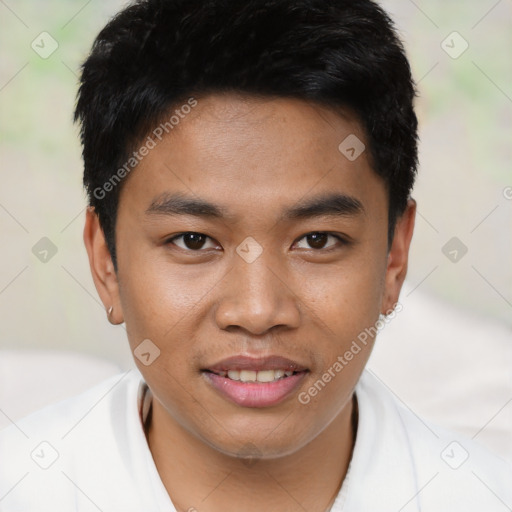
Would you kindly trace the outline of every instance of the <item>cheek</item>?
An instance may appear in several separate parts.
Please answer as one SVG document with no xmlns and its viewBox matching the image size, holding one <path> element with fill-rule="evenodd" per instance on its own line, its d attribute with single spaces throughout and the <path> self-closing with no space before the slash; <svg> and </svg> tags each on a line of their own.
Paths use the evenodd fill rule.
<svg viewBox="0 0 512 512">
<path fill-rule="evenodd" d="M 367 261 L 365 265 L 347 266 L 328 279 L 312 280 L 308 287 L 309 303 L 315 309 L 308 315 L 314 324 L 312 331 L 315 335 L 315 351 L 322 354 L 322 364 L 311 374 L 307 384 L 296 397 L 304 412 L 313 418 L 318 428 L 331 422 L 345 406 L 370 356 L 375 336 L 375 326 L 379 317 L 381 293 L 382 268 Z"/>
<path fill-rule="evenodd" d="M 198 379 L 192 357 L 196 324 L 196 306 L 205 292 L 201 284 L 181 273 L 165 271 L 165 266 L 148 264 L 138 271 L 125 272 L 126 278 L 121 281 L 120 292 L 128 339 L 135 363 L 156 396 L 166 400 L 165 408 L 169 410 L 176 419 L 181 418 L 184 411 L 190 409 L 191 389 L 193 379 Z M 142 356 L 149 352 L 149 361 Z M 200 415 L 201 411 L 197 411 L 193 414 Z"/>
<path fill-rule="evenodd" d="M 192 271 L 192 266 L 181 268 L 171 266 L 160 258 L 146 257 L 142 254 L 131 254 L 129 258 L 119 262 L 119 271 L 120 297 L 129 340 L 133 350 L 141 340 L 148 338 L 154 341 L 162 351 L 168 343 L 165 341 L 177 337 L 172 334 L 186 325 L 205 292 L 211 287 L 210 280 L 211 276 L 206 274 L 201 277 Z M 172 350 L 179 350 L 180 345 L 179 340 L 183 336 L 179 336 Z"/>
<path fill-rule="evenodd" d="M 360 255 L 353 257 L 338 266 L 325 269 L 311 267 L 309 272 L 304 272 L 301 277 L 306 280 L 302 299 L 307 306 L 312 309 L 314 314 L 310 314 L 312 321 L 316 318 L 324 324 L 323 330 L 329 330 L 339 341 L 337 349 L 342 348 L 349 338 L 356 337 L 360 331 L 378 319 L 383 291 L 385 267 L 380 263 L 364 254 L 373 254 L 369 251 L 360 251 Z"/>
</svg>

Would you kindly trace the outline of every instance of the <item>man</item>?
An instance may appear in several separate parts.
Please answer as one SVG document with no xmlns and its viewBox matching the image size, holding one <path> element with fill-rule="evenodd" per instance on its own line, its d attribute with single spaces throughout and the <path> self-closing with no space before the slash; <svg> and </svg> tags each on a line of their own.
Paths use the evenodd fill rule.
<svg viewBox="0 0 512 512">
<path fill-rule="evenodd" d="M 108 380 L 83 395 L 40 411 L 1 433 L 0 507 L 7 511 L 264 511 L 498 511 L 512 508 L 512 468 L 476 444 L 419 419 L 402 405 L 365 370 L 379 324 L 398 307 L 414 225 L 415 203 L 410 197 L 417 166 L 417 121 L 413 110 L 414 86 L 406 56 L 387 15 L 372 1 L 213 0 L 199 3 L 182 0 L 148 0 L 134 3 L 116 16 L 100 33 L 83 68 L 76 115 L 82 130 L 84 181 L 90 199 L 83 233 L 94 282 L 112 324 L 124 323 L 138 369 Z"/>
</svg>

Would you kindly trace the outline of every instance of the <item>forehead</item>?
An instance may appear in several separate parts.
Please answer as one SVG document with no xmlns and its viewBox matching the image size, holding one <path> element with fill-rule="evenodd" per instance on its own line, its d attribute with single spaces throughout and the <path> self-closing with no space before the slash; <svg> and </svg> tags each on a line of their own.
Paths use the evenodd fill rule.
<svg viewBox="0 0 512 512">
<path fill-rule="evenodd" d="M 149 135 L 156 143 L 130 176 L 126 186 L 131 201 L 138 201 L 145 210 L 163 194 L 177 192 L 189 196 L 195 196 L 221 206 L 228 213 L 259 210 L 260 214 L 310 196 L 338 192 L 355 198 L 363 204 L 379 187 L 384 190 L 384 184 L 371 168 L 365 135 L 357 119 L 347 111 L 333 109 L 311 102 L 287 98 L 263 98 L 230 94 L 219 94 L 197 99 L 197 105 L 179 116 L 179 121 L 158 140 L 152 131 Z"/>
<path fill-rule="evenodd" d="M 216 163 L 229 165 L 231 157 L 234 161 L 239 160 L 241 155 L 247 157 L 245 168 L 257 166 L 259 173 L 268 171 L 272 177 L 276 175 L 279 163 L 284 161 L 302 163 L 296 167 L 303 168 L 313 160 L 315 166 L 336 160 L 340 155 L 338 147 L 340 142 L 350 135 L 356 135 L 362 142 L 365 138 L 363 131 L 355 116 L 339 108 L 335 110 L 312 102 L 289 98 L 266 98 L 229 94 L 208 96 L 198 101 L 198 105 L 177 125 L 176 143 L 210 167 L 214 167 Z M 166 142 L 173 145 L 172 137 L 167 137 Z"/>
</svg>

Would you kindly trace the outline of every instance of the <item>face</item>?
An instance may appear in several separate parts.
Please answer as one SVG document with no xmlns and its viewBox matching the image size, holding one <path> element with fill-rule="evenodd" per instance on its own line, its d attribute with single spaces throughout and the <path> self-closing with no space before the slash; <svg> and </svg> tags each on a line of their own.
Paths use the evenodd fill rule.
<svg viewBox="0 0 512 512">
<path fill-rule="evenodd" d="M 120 195 L 116 232 L 118 270 L 115 274 L 94 212 L 89 211 L 84 235 L 96 284 L 106 308 L 113 304 L 116 322 L 125 321 L 131 350 L 144 357 L 134 359 L 154 395 L 157 414 L 223 453 L 237 455 L 247 444 L 255 445 L 263 458 L 292 454 L 320 434 L 345 408 L 371 351 L 373 337 L 356 342 L 363 331 L 374 326 L 381 312 L 388 312 L 396 301 L 405 273 L 414 215 L 413 202 L 397 225 L 394 243 L 388 252 L 387 237 L 388 202 L 385 184 L 370 166 L 367 150 L 354 159 L 351 151 L 343 152 L 337 148 L 350 135 L 367 145 L 361 126 L 353 117 L 298 100 L 213 95 L 198 100 L 197 106 L 143 158 L 124 184 Z"/>
</svg>

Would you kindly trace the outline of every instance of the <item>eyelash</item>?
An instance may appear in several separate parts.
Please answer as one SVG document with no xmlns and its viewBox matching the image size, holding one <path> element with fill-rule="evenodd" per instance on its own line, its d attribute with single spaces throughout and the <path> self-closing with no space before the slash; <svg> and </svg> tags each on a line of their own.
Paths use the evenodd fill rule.
<svg viewBox="0 0 512 512">
<path fill-rule="evenodd" d="M 308 250 L 316 252 L 328 253 L 339 248 L 340 245 L 345 246 L 350 244 L 350 241 L 340 235 L 329 232 L 323 231 L 312 231 L 314 232 L 309 232 L 300 237 L 294 244 L 302 240 L 308 236 L 314 234 L 320 234 L 330 236 L 336 239 L 340 243 L 335 245 L 327 248 L 316 249 L 312 248 Z M 214 240 L 212 238 L 202 233 L 197 232 L 193 232 L 187 231 L 174 236 L 164 241 L 165 245 L 174 244 L 174 240 L 181 238 L 186 235 L 194 234 L 203 236 L 210 240 Z M 184 248 L 177 246 L 180 249 L 187 252 L 195 253 L 206 252 L 206 250 L 204 249 L 193 250 L 193 249 Z"/>
</svg>

